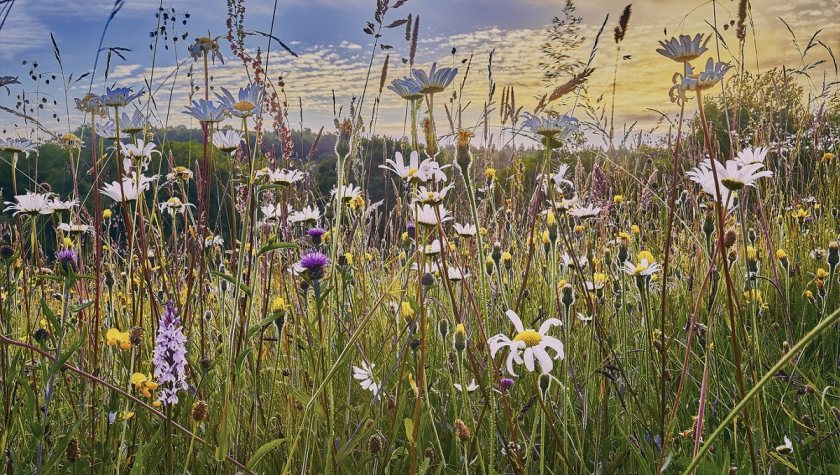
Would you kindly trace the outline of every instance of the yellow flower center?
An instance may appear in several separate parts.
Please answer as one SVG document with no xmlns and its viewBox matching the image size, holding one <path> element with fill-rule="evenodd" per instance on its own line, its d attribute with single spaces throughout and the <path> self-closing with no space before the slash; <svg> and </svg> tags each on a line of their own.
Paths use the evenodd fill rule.
<svg viewBox="0 0 840 475">
<path fill-rule="evenodd" d="M 634 269 L 633 272 L 634 275 L 638 276 L 643 272 L 647 270 L 649 266 L 644 264 L 639 263 Z"/>
<path fill-rule="evenodd" d="M 745 185 L 744 181 L 729 178 L 725 178 L 720 181 L 725 187 L 733 191 L 741 190 Z"/>
<path fill-rule="evenodd" d="M 231 107 L 240 112 L 251 112 L 255 109 L 255 105 L 252 102 L 245 100 L 236 103 Z"/>
<path fill-rule="evenodd" d="M 520 341 L 525 343 L 526 347 L 533 347 L 539 345 L 542 339 L 542 337 L 538 332 L 534 330 L 529 329 L 524 331 L 520 332 L 515 336 L 513 341 Z"/>
<path fill-rule="evenodd" d="M 419 168 L 413 167 L 409 169 L 407 173 L 407 177 L 413 177 L 419 172 Z"/>
</svg>

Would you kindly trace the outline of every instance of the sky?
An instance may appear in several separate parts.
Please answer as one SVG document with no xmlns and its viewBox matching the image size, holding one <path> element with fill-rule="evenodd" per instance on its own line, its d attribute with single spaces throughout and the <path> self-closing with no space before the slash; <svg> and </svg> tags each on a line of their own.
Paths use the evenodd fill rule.
<svg viewBox="0 0 840 475">
<path fill-rule="evenodd" d="M 257 0 L 246 0 L 245 26 L 247 30 L 269 32 L 274 14 L 274 34 L 300 55 L 296 58 L 274 47 L 269 64 L 269 77 L 284 76 L 292 126 L 299 127 L 302 102 L 304 127 L 332 129 L 334 91 L 339 106 L 347 107 L 363 90 L 371 55 L 375 51 L 367 96 L 376 95 L 384 56 L 390 52 L 389 80 L 409 73 L 399 59 L 409 55 L 402 27 L 386 31 L 381 41 L 394 47 L 387 53 L 373 47 L 372 38 L 361 31 L 372 18 L 376 0 L 276 0 Z M 408 15 L 420 16 L 420 37 L 415 67 L 427 68 L 432 64 L 459 67 L 458 85 L 466 72 L 462 60 L 472 56 L 472 64 L 461 101 L 467 105 L 464 125 L 475 125 L 488 93 L 487 61 L 492 50 L 497 103 L 503 87 L 514 86 L 518 104 L 532 110 L 539 96 L 551 90 L 540 71 L 540 47 L 546 40 L 546 27 L 562 9 L 562 0 L 411 0 L 386 15 L 386 23 Z M 110 0 L 5 0 L 0 6 L 11 7 L 0 33 L 0 76 L 19 76 L 22 83 L 0 91 L 0 105 L 13 108 L 20 94 L 47 101 L 38 118 L 52 130 L 64 132 L 68 126 L 61 77 L 46 86 L 43 79 L 60 74 L 50 37 L 51 32 L 60 50 L 65 73 L 77 77 L 93 68 L 99 39 L 114 2 Z M 151 78 L 158 110 L 154 125 L 190 125 L 190 118 L 181 113 L 189 95 L 188 60 L 180 69 L 175 66 L 187 56 L 186 47 L 198 36 L 226 34 L 226 0 L 163 0 L 162 6 L 178 18 L 174 33 L 188 37 L 152 55 L 150 33 L 157 25 L 158 0 L 127 0 L 106 31 L 103 46 L 125 48 L 125 60 L 112 57 L 107 84 L 140 89 Z M 645 0 L 633 2 L 629 28 L 621 49 L 617 72 L 616 130 L 636 123 L 637 130 L 657 128 L 660 112 L 674 117 L 678 109 L 667 98 L 676 64 L 654 52 L 660 39 L 680 34 L 710 33 L 716 17 L 718 26 L 737 18 L 738 1 Z M 826 62 L 814 70 L 808 88 L 818 91 L 822 82 L 839 79 L 827 50 L 840 51 L 840 3 L 835 0 L 759 0 L 752 2 L 745 63 L 750 71 L 759 72 L 783 65 L 792 69 L 823 58 Z M 585 40 L 578 55 L 587 56 L 600 26 L 608 16 L 594 64 L 596 69 L 587 86 L 592 103 L 606 104 L 611 100 L 616 48 L 612 32 L 626 3 L 612 0 L 577 1 Z M 214 86 L 236 90 L 249 82 L 246 72 L 223 40 L 220 48 L 227 62 L 210 66 Z M 404 130 L 405 102 L 386 89 L 382 95 L 376 132 L 400 136 Z M 735 62 L 736 39 L 734 27 L 722 32 L 721 42 L 711 41 L 709 55 L 720 54 L 721 60 Z M 21 120 L 0 110 L 0 126 L 6 135 L 26 136 L 30 133 Z M 822 43 L 810 49 L 803 60 L 781 18 L 790 26 L 803 51 L 816 30 Z M 92 85 L 93 92 L 105 92 L 105 53 L 102 53 Z M 88 77 L 67 89 L 69 101 L 86 93 L 91 85 Z M 267 38 L 252 34 L 245 42 L 250 51 L 266 47 Z M 30 79 L 28 73 L 35 62 L 43 77 L 39 83 Z M 69 124 L 73 129 L 85 119 L 71 109 Z M 572 104 L 557 104 L 561 112 L 572 112 Z M 578 107 L 573 112 L 585 121 L 584 111 Z M 59 124 L 51 117 L 54 112 L 62 118 Z"/>
</svg>

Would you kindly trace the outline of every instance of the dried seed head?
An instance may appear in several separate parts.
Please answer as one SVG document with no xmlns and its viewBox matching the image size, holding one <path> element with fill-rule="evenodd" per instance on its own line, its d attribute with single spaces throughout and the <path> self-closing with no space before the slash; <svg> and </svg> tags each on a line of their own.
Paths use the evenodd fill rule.
<svg viewBox="0 0 840 475">
<path fill-rule="evenodd" d="M 65 453 L 66 460 L 71 463 L 75 462 L 81 458 L 81 452 L 79 443 L 76 438 L 71 438 L 67 446 Z"/>
<path fill-rule="evenodd" d="M 729 230 L 725 233 L 724 238 L 724 243 L 725 247 L 729 248 L 735 244 L 737 238 L 737 234 L 732 230 Z"/>
<path fill-rule="evenodd" d="M 375 454 L 379 453 L 382 449 L 384 444 L 384 440 L 382 436 L 378 434 L 374 434 L 369 437 L 368 442 L 368 450 L 371 454 Z"/>
<path fill-rule="evenodd" d="M 130 333 L 129 339 L 130 343 L 134 346 L 139 346 L 142 342 L 143 335 L 144 331 L 142 327 L 134 327 Z"/>
<path fill-rule="evenodd" d="M 208 406 L 206 402 L 202 400 L 199 400 L 194 403 L 192 407 L 191 414 L 192 419 L 196 422 L 200 422 L 207 418 L 208 412 Z"/>
<path fill-rule="evenodd" d="M 468 441 L 472 439 L 473 434 L 470 428 L 460 419 L 456 419 L 454 426 L 455 435 L 456 439 L 463 442 Z"/>
</svg>

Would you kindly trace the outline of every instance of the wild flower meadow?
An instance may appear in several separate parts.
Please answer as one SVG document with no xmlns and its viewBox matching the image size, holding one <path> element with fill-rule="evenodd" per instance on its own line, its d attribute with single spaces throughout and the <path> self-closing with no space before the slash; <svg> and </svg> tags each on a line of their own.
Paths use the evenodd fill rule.
<svg viewBox="0 0 840 475">
<path fill-rule="evenodd" d="M 663 84 L 659 128 L 647 133 L 615 123 L 615 98 L 623 94 L 622 71 L 633 66 L 624 43 L 634 32 L 631 5 L 584 38 L 573 2 L 561 2 L 542 49 L 545 90 L 533 108 L 516 104 L 516 84 L 495 84 L 493 57 L 423 63 L 418 60 L 419 18 L 406 0 L 371 0 L 372 20 L 359 28 L 372 45 L 364 87 L 349 104 L 333 103 L 334 129 L 304 130 L 283 78 L 271 69 L 273 58 L 297 54 L 275 34 L 249 32 L 244 0 L 229 0 L 226 30 L 195 36 L 157 28 L 152 58 L 164 44 L 180 52 L 180 73 L 128 85 L 107 78 L 122 50 L 99 44 L 94 70 L 75 76 L 64 70 L 59 43 L 28 78 L 0 77 L 2 110 L 26 124 L 0 137 L 4 213 L 0 226 L 0 390 L 0 455 L 5 473 L 646 473 L 840 473 L 840 316 L 838 270 L 840 259 L 840 102 L 835 37 L 793 43 L 785 68 L 756 70 L 743 60 L 745 49 L 754 48 L 750 1 L 739 1 L 731 23 L 710 17 L 704 30 L 650 37 L 647 43 L 674 75 Z M 67 120 L 51 124 L 31 89 L 49 68 L 59 69 Z M 382 97 L 403 101 L 403 134 L 378 134 L 374 126 Z M 251 79 L 233 88 L 212 86 L 217 69 L 235 64 Z M 487 82 L 484 103 L 460 101 L 466 83 Z M 190 96 L 174 101 L 170 85 L 188 81 Z M 161 8 L 158 25 L 178 24 L 182 18 Z M 611 78 L 607 91 L 594 91 L 591 80 L 599 75 Z M 594 67 L 596 57 L 615 54 L 615 68 Z M 193 127 L 165 127 L 170 115 Z M 117 0 L 104 28 L 119 14 L 124 1 Z M 387 31 L 396 31 L 400 44 L 384 44 Z"/>
</svg>

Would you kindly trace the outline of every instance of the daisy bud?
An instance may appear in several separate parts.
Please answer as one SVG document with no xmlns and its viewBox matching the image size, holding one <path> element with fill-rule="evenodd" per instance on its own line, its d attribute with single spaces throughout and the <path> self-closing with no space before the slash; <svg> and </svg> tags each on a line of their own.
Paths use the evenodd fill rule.
<svg viewBox="0 0 840 475">
<path fill-rule="evenodd" d="M 749 228 L 748 233 L 748 238 L 751 244 L 754 246 L 757 239 L 756 230 L 755 232 L 754 228 Z"/>
<path fill-rule="evenodd" d="M 448 334 L 449 328 L 449 323 L 448 319 L 444 319 L 439 322 L 438 329 L 441 336 L 441 338 L 445 339 Z"/>
<path fill-rule="evenodd" d="M 456 161 L 461 170 L 465 178 L 468 174 L 469 167 L 472 161 L 472 158 L 470 150 L 470 138 L 474 135 L 470 131 L 462 129 L 458 131 L 457 138 L 456 157 Z"/>
<path fill-rule="evenodd" d="M 715 225 L 713 213 L 711 211 L 707 211 L 704 216 L 703 231 L 706 235 L 708 237 L 713 233 L 715 229 Z"/>
<path fill-rule="evenodd" d="M 551 378 L 547 373 L 541 373 L 538 380 L 540 389 L 544 397 L 546 395 L 550 386 Z"/>
<path fill-rule="evenodd" d="M 350 141 L 352 129 L 352 124 L 349 119 L 345 119 L 338 127 L 339 129 L 339 133 L 335 148 L 336 154 L 340 157 L 345 157 L 350 151 Z"/>
<path fill-rule="evenodd" d="M 561 297 L 561 301 L 567 308 L 571 306 L 574 302 L 574 294 L 573 289 L 571 285 L 567 283 L 562 287 L 561 292 L 562 296 Z"/>
<path fill-rule="evenodd" d="M 454 341 L 453 345 L 456 351 L 460 353 L 465 349 L 467 337 L 463 323 L 459 323 L 456 327 L 454 334 Z"/>
<path fill-rule="evenodd" d="M 495 262 L 491 255 L 488 255 L 485 261 L 485 270 L 488 275 L 492 275 L 495 267 Z"/>
<path fill-rule="evenodd" d="M 496 264 L 498 264 L 502 256 L 501 243 L 497 241 L 493 244 L 491 255 L 491 256 L 493 260 Z"/>
<path fill-rule="evenodd" d="M 836 241 L 832 241 L 828 247 L 828 254 L 827 261 L 830 267 L 830 272 L 833 274 L 835 268 L 840 261 L 840 244 Z"/>
</svg>

